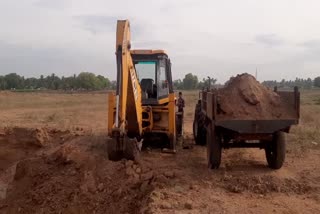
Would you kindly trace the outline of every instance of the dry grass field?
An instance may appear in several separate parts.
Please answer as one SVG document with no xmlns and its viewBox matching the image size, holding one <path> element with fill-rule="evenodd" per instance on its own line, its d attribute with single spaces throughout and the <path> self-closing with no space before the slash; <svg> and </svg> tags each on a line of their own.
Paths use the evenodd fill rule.
<svg viewBox="0 0 320 214">
<path fill-rule="evenodd" d="M 302 150 L 307 149 L 320 148 L 320 130 L 319 132 L 320 126 L 320 90 L 311 90 L 307 91 L 302 91 L 301 102 L 301 116 L 300 125 L 293 128 L 291 134 L 288 136 L 293 143 L 288 146 L 296 146 L 301 148 Z M 295 150 L 299 152 L 299 149 Z"/>
<path fill-rule="evenodd" d="M 107 93 L 22 93 L 0 92 L 0 213 L 320 213 L 320 90 L 302 91 L 300 124 L 292 128 L 288 138 L 286 162 L 280 170 L 272 170 L 267 167 L 263 150 L 253 149 L 230 149 L 223 152 L 222 165 L 219 170 L 208 170 L 206 166 L 206 147 L 195 146 L 187 150 L 180 149 L 176 155 L 162 153 L 156 150 L 142 152 L 142 175 L 137 175 L 139 179 L 135 181 L 130 173 L 131 165 L 135 170 L 140 167 L 127 162 L 111 163 L 107 160 L 105 149 L 107 122 Z M 198 98 L 198 91 L 182 91 L 186 102 L 184 128 L 186 137 L 191 141 L 194 106 Z"/>
<path fill-rule="evenodd" d="M 76 94 L 70 93 L 71 94 L 57 93 L 20 93 L 0 92 L 0 110 L 1 114 L 0 123 L 2 127 L 10 126 L 9 127 L 15 126 L 24 127 L 42 127 L 44 126 L 61 129 L 73 129 L 79 127 L 97 132 L 104 130 L 106 130 L 108 117 L 107 119 L 107 93 L 80 93 Z"/>
</svg>

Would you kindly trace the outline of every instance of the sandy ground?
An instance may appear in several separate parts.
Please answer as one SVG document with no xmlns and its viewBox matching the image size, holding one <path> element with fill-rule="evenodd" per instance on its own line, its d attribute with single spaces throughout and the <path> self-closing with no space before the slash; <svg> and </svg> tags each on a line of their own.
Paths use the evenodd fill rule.
<svg viewBox="0 0 320 214">
<path fill-rule="evenodd" d="M 281 170 L 271 170 L 267 166 L 263 149 L 232 149 L 223 151 L 222 164 L 220 170 L 209 170 L 206 166 L 206 147 L 195 146 L 191 149 L 180 149 L 176 155 L 162 153 L 156 149 L 142 151 L 142 161 L 140 165 L 129 161 L 112 162 L 107 160 L 106 151 L 107 97 L 105 93 L 81 94 L 0 93 L 0 213 L 320 213 L 320 144 L 319 140 L 320 134 L 320 106 L 316 104 L 320 98 L 320 91 L 303 92 L 301 125 L 292 128 L 292 134 L 288 135 L 287 159 Z M 194 105 L 197 99 L 197 92 L 184 92 L 187 104 L 184 128 L 186 143 L 194 144 L 191 135 Z"/>
</svg>

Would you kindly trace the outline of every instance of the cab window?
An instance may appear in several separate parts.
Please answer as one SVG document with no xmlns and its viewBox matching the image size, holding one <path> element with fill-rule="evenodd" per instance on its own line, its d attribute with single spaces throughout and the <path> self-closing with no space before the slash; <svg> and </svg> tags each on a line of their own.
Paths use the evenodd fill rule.
<svg viewBox="0 0 320 214">
<path fill-rule="evenodd" d="M 138 61 L 136 62 L 135 63 L 135 67 L 139 81 L 141 81 L 143 79 L 152 79 L 155 83 L 156 71 L 156 62 L 154 61 Z"/>
<path fill-rule="evenodd" d="M 167 96 L 169 92 L 168 87 L 168 81 L 166 69 L 166 65 L 165 60 L 160 60 L 159 63 L 158 78 L 158 82 L 157 86 L 158 90 L 158 98 L 162 98 Z"/>
<path fill-rule="evenodd" d="M 137 61 L 133 64 L 135 64 L 135 69 L 137 73 L 138 79 L 140 83 L 141 89 L 143 93 L 142 96 L 143 99 L 156 98 L 157 98 L 156 75 L 156 71 L 157 65 L 156 61 Z"/>
</svg>

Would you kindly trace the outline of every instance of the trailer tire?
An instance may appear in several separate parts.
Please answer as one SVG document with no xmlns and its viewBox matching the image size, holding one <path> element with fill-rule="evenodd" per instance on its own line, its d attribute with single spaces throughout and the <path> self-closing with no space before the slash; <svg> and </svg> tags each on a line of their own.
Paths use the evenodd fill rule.
<svg viewBox="0 0 320 214">
<path fill-rule="evenodd" d="M 273 169 L 280 169 L 284 163 L 286 150 L 286 142 L 285 133 L 280 131 L 273 134 L 273 138 L 272 141 L 267 142 L 266 146 L 265 147 L 265 151 L 267 162 L 269 167 Z"/>
<path fill-rule="evenodd" d="M 193 133 L 194 139 L 196 142 L 197 145 L 197 141 L 198 129 L 198 121 L 195 119 L 194 118 L 193 125 Z"/>
<path fill-rule="evenodd" d="M 202 146 L 206 145 L 206 130 L 203 126 L 199 126 L 199 124 L 197 120 L 194 120 L 193 125 L 193 130 L 194 138 L 196 145 L 202 145 Z"/>
<path fill-rule="evenodd" d="M 201 110 L 201 108 L 200 103 L 197 103 L 195 109 L 194 115 L 193 128 L 193 133 L 194 139 L 196 143 L 197 144 L 198 144 L 197 141 L 198 132 L 199 122 L 198 122 Z"/>
<path fill-rule="evenodd" d="M 218 134 L 213 125 L 210 123 L 207 128 L 206 135 L 207 150 L 208 168 L 213 169 L 218 169 L 221 163 L 222 144 L 221 139 L 221 138 Z"/>
</svg>

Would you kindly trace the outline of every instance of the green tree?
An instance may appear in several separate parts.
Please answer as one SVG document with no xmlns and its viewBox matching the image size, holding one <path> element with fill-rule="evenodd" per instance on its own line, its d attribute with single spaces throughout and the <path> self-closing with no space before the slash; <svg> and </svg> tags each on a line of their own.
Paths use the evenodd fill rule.
<svg viewBox="0 0 320 214">
<path fill-rule="evenodd" d="M 274 80 L 264 81 L 263 84 L 271 88 L 275 87 L 276 86 L 281 88 L 282 87 L 288 88 L 292 88 L 296 86 L 300 87 L 298 88 L 303 88 L 308 89 L 312 88 L 313 85 L 315 85 L 313 80 L 310 78 L 305 79 L 299 78 L 294 79 L 296 80 L 289 80 L 281 79 L 283 80 L 279 82 Z"/>
<path fill-rule="evenodd" d="M 18 75 L 15 73 L 11 73 L 9 74 L 4 77 L 6 84 L 6 89 L 18 89 L 22 88 L 23 82 L 23 81 L 22 77 Z"/>
<path fill-rule="evenodd" d="M 60 89 L 67 90 L 71 90 L 76 89 L 76 80 L 73 76 L 71 77 L 63 77 L 61 78 L 61 82 Z"/>
<path fill-rule="evenodd" d="M 57 77 L 54 73 L 45 77 L 42 75 L 38 78 L 30 77 L 32 78 L 25 78 L 14 73 L 11 73 L 5 76 L 0 76 L 0 90 L 6 90 L 15 88 L 16 89 L 32 89 L 41 88 L 53 90 L 57 90 L 61 89 L 65 90 L 82 89 L 90 90 L 111 89 L 115 88 L 115 82 L 112 82 L 107 78 L 101 75 L 96 76 L 95 74 L 87 72 L 83 72 L 78 75 L 79 76 L 75 75 L 67 77 Z"/>
<path fill-rule="evenodd" d="M 317 76 L 314 80 L 314 86 L 316 87 L 320 87 L 320 75 L 318 78 Z"/>
<path fill-rule="evenodd" d="M 7 88 L 7 84 L 4 76 L 0 76 L 0 90 L 5 90 Z"/>
<path fill-rule="evenodd" d="M 44 87 L 44 77 L 45 76 L 41 75 L 37 85 L 37 88 L 41 88 Z"/>
<path fill-rule="evenodd" d="M 33 89 L 37 88 L 37 87 L 39 80 L 36 78 L 28 78 L 24 80 L 24 88 L 27 89 Z"/>
<path fill-rule="evenodd" d="M 77 80 L 77 84 L 79 88 L 90 90 L 88 89 L 98 89 L 99 87 L 99 80 L 93 73 L 87 72 L 82 72 L 78 75 Z"/>
<path fill-rule="evenodd" d="M 175 80 L 174 79 L 173 84 L 174 89 L 179 90 L 183 89 L 183 83 L 181 79 L 177 79 L 179 80 Z"/>
<path fill-rule="evenodd" d="M 117 81 L 113 80 L 114 81 L 111 81 L 110 85 L 110 89 L 115 90 L 116 90 L 117 86 Z"/>
<path fill-rule="evenodd" d="M 103 75 L 99 75 L 97 76 L 98 82 L 98 89 L 106 89 L 110 87 L 110 81 L 109 79 L 102 76 Z"/>
<path fill-rule="evenodd" d="M 198 83 L 198 89 L 209 88 L 209 84 L 211 87 L 215 85 L 217 81 L 217 79 L 209 77 L 207 78 L 203 78 L 203 80 Z"/>
<path fill-rule="evenodd" d="M 192 74 L 193 73 L 189 73 L 187 74 L 186 74 L 184 79 L 183 80 L 183 89 L 189 90 L 194 89 L 196 89 L 198 85 L 198 78 L 197 76 Z"/>
</svg>

